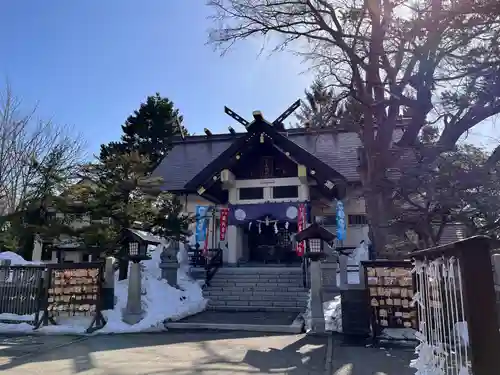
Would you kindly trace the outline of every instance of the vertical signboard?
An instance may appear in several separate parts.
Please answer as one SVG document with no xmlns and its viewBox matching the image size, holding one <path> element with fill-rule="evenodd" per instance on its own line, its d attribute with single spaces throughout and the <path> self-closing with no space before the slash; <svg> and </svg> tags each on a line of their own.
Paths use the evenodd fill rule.
<svg viewBox="0 0 500 375">
<path fill-rule="evenodd" d="M 297 232 L 300 233 L 304 228 L 306 212 L 305 213 L 305 208 L 304 204 L 299 204 L 298 208 L 297 225 Z M 304 252 L 304 241 L 302 241 L 297 243 L 297 245 L 296 252 L 298 256 L 303 256 Z"/>
<path fill-rule="evenodd" d="M 224 241 L 226 237 L 229 209 L 227 208 L 221 208 L 220 211 L 220 241 Z"/>
<path fill-rule="evenodd" d="M 343 202 L 339 200 L 337 200 L 336 207 L 336 224 L 337 238 L 339 241 L 343 241 L 345 239 L 346 229 L 344 206 Z"/>
<path fill-rule="evenodd" d="M 208 210 L 208 206 L 197 205 L 196 208 L 195 212 L 196 216 L 196 243 L 201 245 L 199 246 L 203 245 L 206 239 L 207 235 L 207 224 L 206 215 Z"/>
</svg>

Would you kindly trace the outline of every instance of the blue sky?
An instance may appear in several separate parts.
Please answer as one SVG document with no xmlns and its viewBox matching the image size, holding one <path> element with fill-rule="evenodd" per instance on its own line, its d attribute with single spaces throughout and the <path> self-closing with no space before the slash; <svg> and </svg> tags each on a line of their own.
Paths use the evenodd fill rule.
<svg viewBox="0 0 500 375">
<path fill-rule="evenodd" d="M 302 74 L 305 70 L 300 60 L 289 54 L 257 57 L 260 46 L 258 40 L 239 44 L 230 54 L 222 58 L 211 46 L 206 46 L 209 10 L 202 0 L 161 0 L 135 1 L 131 0 L 81 1 L 46 0 L 42 1 L 12 0 L 2 3 L 0 18 L 0 43 L 2 50 L 0 61 L 0 74 L 9 79 L 14 91 L 27 106 L 38 102 L 39 116 L 52 117 L 56 122 L 71 124 L 84 133 L 91 151 L 95 152 L 101 143 L 118 139 L 124 119 L 148 96 L 158 92 L 174 101 L 185 117 L 185 124 L 191 132 L 201 133 L 206 126 L 215 132 L 225 131 L 229 125 L 237 129 L 237 123 L 223 113 L 223 106 L 227 105 L 246 118 L 251 118 L 252 110 L 261 109 L 266 117 L 274 119 L 301 95 L 312 79 L 310 74 Z"/>
<path fill-rule="evenodd" d="M 119 138 L 121 130 L 120 126 L 131 112 L 149 95 L 159 92 L 173 100 L 185 118 L 185 124 L 191 132 L 201 133 L 206 126 L 215 132 L 225 131 L 229 125 L 238 128 L 237 123 L 222 112 L 225 104 L 246 118 L 251 118 L 251 111 L 261 109 L 266 117 L 273 119 L 299 97 L 312 80 L 311 74 L 304 74 L 306 68 L 299 59 L 288 53 L 258 56 L 260 41 L 254 40 L 239 43 L 230 54 L 222 58 L 210 46 L 206 46 L 209 10 L 202 0 L 105 0 L 70 1 L 66 0 L 5 0 L 0 15 L 0 43 L 2 50 L 0 61 L 0 75 L 9 80 L 16 94 L 22 98 L 27 107 L 38 103 L 39 115 L 57 122 L 72 125 L 84 134 L 91 152 L 96 152 L 100 144 Z M 497 135 L 490 129 L 474 130 L 476 142 L 490 142 L 488 137 Z"/>
</svg>

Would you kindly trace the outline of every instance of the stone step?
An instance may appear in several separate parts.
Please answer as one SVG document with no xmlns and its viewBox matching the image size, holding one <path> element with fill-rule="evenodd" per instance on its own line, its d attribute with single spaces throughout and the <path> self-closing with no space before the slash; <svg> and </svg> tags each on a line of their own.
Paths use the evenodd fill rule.
<svg viewBox="0 0 500 375">
<path fill-rule="evenodd" d="M 271 282 L 301 282 L 304 280 L 301 278 L 252 278 L 254 277 L 238 278 L 227 277 L 217 276 L 217 275 L 211 279 L 215 281 L 239 282 L 258 282 L 262 283 Z"/>
<path fill-rule="evenodd" d="M 290 280 L 268 280 L 264 281 L 260 280 L 250 280 L 252 279 L 243 280 L 219 279 L 214 278 L 210 282 L 211 285 L 225 285 L 236 284 L 244 286 L 257 285 L 265 285 L 272 284 L 279 285 L 281 284 L 287 286 L 299 285 L 303 285 L 302 281 Z"/>
<path fill-rule="evenodd" d="M 226 289 L 239 288 L 245 290 L 253 290 L 256 288 L 300 288 L 301 286 L 300 284 L 286 283 L 285 284 L 281 283 L 271 283 L 265 284 L 245 283 L 210 283 L 209 288 L 220 289 L 218 288 Z"/>
<path fill-rule="evenodd" d="M 302 278 L 302 273 L 294 274 L 284 273 L 286 274 L 276 273 L 261 274 L 245 273 L 230 273 L 228 274 L 220 272 L 216 272 L 216 277 L 220 277 L 236 279 L 254 278 L 265 279 L 282 278 L 286 278 L 295 279 Z"/>
<path fill-rule="evenodd" d="M 259 278 L 249 277 L 241 278 L 223 277 L 219 275 L 218 277 L 217 275 L 211 279 L 214 281 L 229 282 L 257 282 L 261 283 L 272 282 L 292 282 L 296 283 L 299 282 L 303 282 L 303 278 L 284 278 L 286 277 L 280 278 Z"/>
<path fill-rule="evenodd" d="M 305 311 L 307 304 L 302 302 L 286 301 L 267 302 L 257 301 L 222 301 L 217 300 L 213 301 L 209 301 L 207 305 L 208 308 L 214 310 L 228 310 L 230 307 L 236 310 L 247 311 Z"/>
<path fill-rule="evenodd" d="M 266 285 L 249 287 L 235 286 L 226 286 L 228 285 L 220 286 L 214 286 L 212 285 L 204 289 L 208 292 L 222 292 L 225 294 L 238 294 L 252 292 L 250 293 L 257 292 L 302 292 L 306 293 L 310 291 L 302 286 L 272 286 Z"/>
<path fill-rule="evenodd" d="M 298 274 L 302 274 L 302 268 L 298 267 L 222 267 L 218 269 L 218 273 L 223 274 L 241 274 L 262 275 L 260 274 L 266 275 L 271 274 L 269 275 L 280 274 L 288 274 L 293 275 Z"/>
<path fill-rule="evenodd" d="M 211 301 L 242 301 L 250 303 L 252 302 L 259 301 L 261 305 L 265 303 L 284 302 L 293 302 L 302 303 L 307 302 L 309 296 L 298 296 L 294 295 L 277 297 L 272 295 L 265 295 L 261 296 L 257 295 L 249 296 L 222 295 L 221 295 L 216 296 L 206 296 L 206 298 Z"/>
<path fill-rule="evenodd" d="M 254 290 L 232 291 L 217 290 L 205 289 L 203 292 L 208 295 L 235 295 L 240 296 L 263 295 L 273 295 L 277 297 L 282 296 L 298 295 L 297 296 L 303 295 L 307 295 L 309 294 L 307 290 L 297 291 L 287 291 L 289 290 L 281 291 L 275 291 L 257 290 L 259 291 Z"/>
</svg>

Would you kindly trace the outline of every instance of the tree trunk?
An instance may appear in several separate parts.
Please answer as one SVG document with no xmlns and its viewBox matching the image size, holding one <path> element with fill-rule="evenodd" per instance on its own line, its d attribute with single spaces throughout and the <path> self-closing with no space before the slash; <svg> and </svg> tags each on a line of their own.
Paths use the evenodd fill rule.
<svg viewBox="0 0 500 375">
<path fill-rule="evenodd" d="M 366 189 L 365 198 L 367 216 L 370 226 L 370 238 L 372 242 L 375 258 L 387 258 L 387 246 L 389 242 L 389 228 L 388 224 L 389 220 L 388 205 L 385 204 L 383 194 L 372 189 Z"/>
</svg>

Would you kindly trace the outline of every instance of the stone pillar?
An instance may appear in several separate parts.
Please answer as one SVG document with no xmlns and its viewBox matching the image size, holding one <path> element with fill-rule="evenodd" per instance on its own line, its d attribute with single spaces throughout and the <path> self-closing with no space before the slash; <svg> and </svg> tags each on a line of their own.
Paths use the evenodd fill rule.
<svg viewBox="0 0 500 375">
<path fill-rule="evenodd" d="M 348 256 L 344 255 L 340 255 L 339 258 L 339 273 L 340 280 L 339 288 L 344 289 L 348 288 Z"/>
<path fill-rule="evenodd" d="M 227 263 L 230 265 L 236 265 L 238 260 L 238 227 L 234 225 L 230 225 L 228 226 L 227 235 L 228 242 Z"/>
<path fill-rule="evenodd" d="M 115 262 L 115 258 L 111 257 L 107 257 L 105 262 L 104 275 L 104 282 L 102 292 L 102 310 L 106 310 L 113 309 L 115 304 L 114 286 L 115 282 L 114 270 Z"/>
<path fill-rule="evenodd" d="M 129 282 L 128 291 L 128 295 L 127 304 L 125 310 L 122 312 L 123 316 L 122 318 L 125 323 L 132 325 L 136 324 L 141 321 L 143 317 L 143 313 L 141 299 L 141 266 L 139 262 L 134 262 L 130 264 L 130 274 L 128 278 Z"/>
<path fill-rule="evenodd" d="M 39 236 L 35 236 L 33 247 L 32 257 L 32 261 L 38 262 L 42 261 L 42 255 L 43 247 L 43 243 L 36 238 Z"/>
<path fill-rule="evenodd" d="M 337 255 L 331 255 L 321 263 L 322 283 L 322 290 L 323 300 L 326 301 L 333 300 L 336 295 L 338 295 L 339 287 L 337 283 L 338 259 Z"/>
<path fill-rule="evenodd" d="M 160 265 L 161 270 L 162 278 L 167 280 L 170 286 L 177 287 L 177 271 L 179 267 L 177 256 L 178 251 L 180 245 L 178 241 L 172 241 L 169 246 L 164 248 L 161 254 L 161 261 Z M 188 243 L 184 245 L 189 246 Z"/>
<path fill-rule="evenodd" d="M 320 334 L 325 332 L 325 320 L 323 308 L 323 303 L 321 289 L 322 282 L 321 277 L 321 266 L 319 260 L 311 260 L 310 268 L 311 282 L 311 327 L 312 333 Z"/>
</svg>

